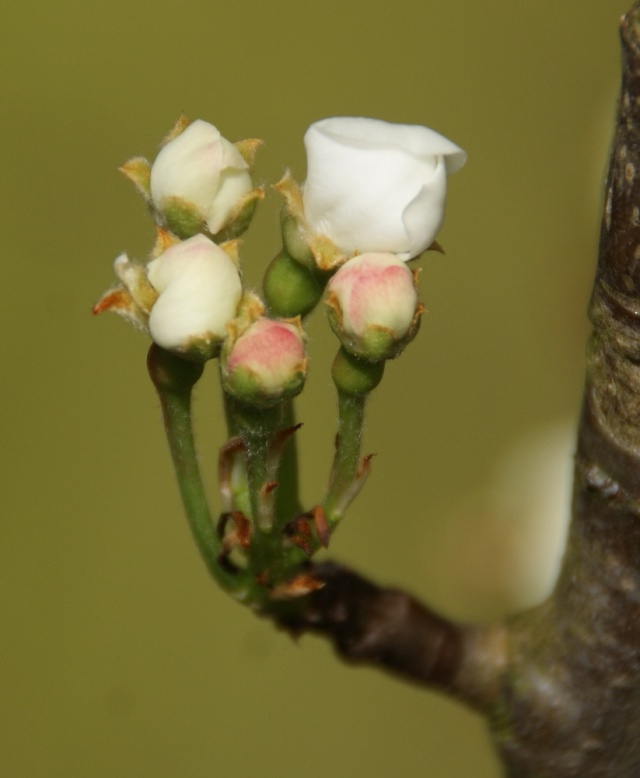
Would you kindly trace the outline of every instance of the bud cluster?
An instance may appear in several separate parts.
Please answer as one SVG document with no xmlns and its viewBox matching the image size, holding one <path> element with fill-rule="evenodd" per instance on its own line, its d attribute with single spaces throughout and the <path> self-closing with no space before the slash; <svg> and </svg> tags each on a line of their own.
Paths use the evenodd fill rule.
<svg viewBox="0 0 640 778">
<path fill-rule="evenodd" d="M 386 361 L 397 357 L 418 332 L 423 307 L 418 298 L 418 272 L 406 264 L 428 249 L 440 249 L 434 238 L 443 222 L 447 177 L 463 166 L 467 156 L 455 144 L 426 127 L 394 124 L 366 118 L 336 117 L 313 123 L 304 135 L 308 162 L 306 181 L 299 186 L 288 172 L 274 188 L 284 200 L 281 215 L 282 247 L 265 271 L 262 298 L 243 284 L 239 238 L 248 227 L 265 189 L 254 186 L 251 169 L 261 141 L 250 139 L 231 144 L 211 123 L 181 118 L 165 139 L 153 163 L 142 157 L 132 158 L 119 169 L 141 192 L 156 226 L 157 239 L 146 261 L 137 261 L 122 253 L 113 264 L 118 283 L 100 298 L 93 312 L 114 311 L 152 337 L 148 369 L 164 405 L 166 424 L 188 515 L 212 571 L 222 581 L 231 576 L 253 604 L 263 605 L 265 588 L 272 598 L 299 596 L 321 585 L 300 572 L 300 552 L 309 555 L 329 543 L 329 537 L 369 474 L 371 457 L 360 457 L 360 445 L 366 396 L 381 382 Z M 324 298 L 330 326 L 341 343 L 331 373 L 338 392 L 338 429 L 335 458 L 325 497 L 308 511 L 297 514 L 295 490 L 297 463 L 284 453 L 295 430 L 291 400 L 304 388 L 308 362 L 304 320 Z M 197 471 L 197 461 L 184 469 L 185 457 L 195 457 L 190 429 L 183 416 L 204 362 L 217 357 L 230 438 L 220 452 L 219 478 L 222 509 L 215 541 L 201 509 L 194 509 L 194 495 L 206 504 L 200 481 L 181 482 Z"/>
<path fill-rule="evenodd" d="M 447 139 L 426 127 L 394 124 L 360 117 L 335 117 L 311 124 L 305 136 L 308 164 L 306 181 L 301 188 L 287 174 L 276 187 L 285 200 L 282 221 L 283 243 L 286 254 L 317 279 L 319 272 L 329 276 L 326 299 L 330 324 L 345 349 L 358 358 L 372 362 L 395 358 L 417 333 L 422 308 L 417 295 L 417 272 L 410 272 L 405 263 L 429 249 L 441 249 L 434 241 L 444 217 L 447 176 L 459 170 L 466 161 L 466 153 Z"/>
<path fill-rule="evenodd" d="M 147 332 L 158 346 L 188 359 L 203 361 L 219 355 L 223 344 L 237 341 L 235 350 L 228 346 L 225 353 L 233 369 L 225 370 L 225 387 L 233 394 L 239 393 L 246 402 L 261 405 L 294 393 L 302 387 L 306 368 L 302 336 L 298 340 L 295 360 L 277 352 L 276 346 L 290 349 L 284 338 L 274 339 L 273 331 L 302 333 L 300 326 L 263 318 L 263 325 L 252 327 L 251 333 L 238 332 L 243 318 L 239 316 L 243 293 L 237 237 L 248 227 L 256 205 L 264 196 L 263 189 L 253 187 L 250 169 L 260 141 L 252 139 L 233 144 L 223 137 L 215 126 L 201 120 L 190 122 L 182 117 L 165 140 L 154 162 L 141 158 L 130 159 L 120 170 L 135 184 L 146 200 L 157 227 L 157 241 L 147 262 L 132 261 L 124 254 L 115 259 L 114 268 L 120 284 L 103 295 L 94 308 L 95 313 L 111 309 Z M 238 390 L 243 376 L 244 391 Z"/>
</svg>

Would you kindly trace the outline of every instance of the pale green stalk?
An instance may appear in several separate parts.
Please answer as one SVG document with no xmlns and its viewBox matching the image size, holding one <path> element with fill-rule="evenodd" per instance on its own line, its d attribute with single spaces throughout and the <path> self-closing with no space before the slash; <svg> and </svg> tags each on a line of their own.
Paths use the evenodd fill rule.
<svg viewBox="0 0 640 778">
<path fill-rule="evenodd" d="M 228 591 L 236 591 L 241 583 L 237 577 L 227 572 L 218 562 L 221 546 L 210 512 L 198 463 L 193 434 L 191 411 L 191 389 L 202 373 L 202 366 L 187 362 L 153 345 L 150 350 L 148 360 L 149 371 L 160 399 L 168 442 L 184 508 L 195 542 L 212 576 Z"/>
<path fill-rule="evenodd" d="M 335 457 L 329 486 L 323 504 L 325 514 L 331 526 L 335 526 L 342 516 L 343 512 L 341 508 L 345 497 L 353 487 L 361 460 L 360 454 L 366 398 L 366 395 L 350 395 L 338 390 L 338 430 Z"/>
</svg>

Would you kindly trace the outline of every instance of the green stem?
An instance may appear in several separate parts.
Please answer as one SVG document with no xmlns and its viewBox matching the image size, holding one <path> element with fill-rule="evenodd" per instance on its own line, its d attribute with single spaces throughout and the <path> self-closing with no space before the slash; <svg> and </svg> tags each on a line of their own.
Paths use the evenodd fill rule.
<svg viewBox="0 0 640 778">
<path fill-rule="evenodd" d="M 267 460 L 270 441 L 270 437 L 260 434 L 255 435 L 249 435 L 245 438 L 247 449 L 247 468 L 248 484 L 252 518 L 257 529 L 263 532 L 272 532 L 274 523 L 273 506 L 275 495 L 268 496 L 266 490 L 268 486 L 269 477 Z"/>
<path fill-rule="evenodd" d="M 303 512 L 299 494 L 299 471 L 297 438 L 296 434 L 292 434 L 287 440 L 280 465 L 278 469 L 278 486 L 275 503 L 275 522 L 277 526 L 283 526 L 295 516 Z M 284 429 L 291 429 L 296 426 L 294 400 L 288 400 L 283 403 L 282 421 Z"/>
<path fill-rule="evenodd" d="M 352 395 L 338 390 L 338 432 L 336 450 L 331 478 L 325 499 L 323 503 L 323 508 L 331 526 L 335 526 L 342 516 L 341 503 L 355 481 L 359 466 L 363 423 L 366 399 L 366 395 Z"/>
<path fill-rule="evenodd" d="M 191 400 L 192 388 L 202 373 L 202 365 L 188 362 L 161 349 L 154 344 L 149 350 L 148 361 L 149 372 L 160 399 L 168 442 L 184 508 L 194 539 L 210 573 L 228 591 L 238 590 L 240 581 L 221 567 L 218 561 L 221 545 L 212 520 L 197 460 L 191 417 Z"/>
<path fill-rule="evenodd" d="M 384 361 L 373 363 L 360 359 L 350 353 L 342 346 L 337 353 L 332 366 L 332 377 L 338 392 L 338 433 L 333 467 L 327 492 L 322 505 L 331 530 L 335 527 L 344 514 L 345 510 L 358 493 L 364 482 L 368 473 L 368 457 L 361 461 L 360 452 L 365 406 L 368 395 L 381 381 L 384 371 Z"/>
<path fill-rule="evenodd" d="M 291 402 L 267 409 L 252 408 L 226 395 L 225 406 L 229 430 L 243 439 L 246 469 L 248 514 L 253 528 L 253 533 L 247 559 L 247 581 L 250 588 L 250 597 L 255 604 L 265 604 L 268 600 L 267 589 L 260 589 L 262 581 L 269 585 L 274 585 L 291 576 L 305 558 L 299 549 L 285 547 L 282 534 L 283 525 L 293 517 L 288 514 L 277 514 L 276 509 L 276 498 L 280 485 L 273 491 L 269 491 L 269 486 L 275 477 L 287 479 L 282 485 L 287 493 L 281 503 L 290 506 L 297 496 L 297 464 L 295 456 L 276 472 L 272 460 L 274 439 L 289 427 Z M 285 446 L 292 446 L 290 438 Z"/>
<path fill-rule="evenodd" d="M 236 403 L 230 395 L 223 391 L 222 395 L 223 397 L 223 406 L 228 436 L 230 438 L 240 436 L 241 430 L 237 421 L 235 411 Z"/>
<path fill-rule="evenodd" d="M 268 529 L 268 525 L 280 529 L 295 516 L 302 512 L 298 494 L 298 464 L 295 434 L 290 434 L 283 444 L 282 458 L 275 473 L 269 463 L 270 449 L 277 437 L 295 426 L 293 402 L 288 400 L 273 408 L 265 409 L 253 409 L 224 393 L 224 405 L 229 436 L 241 436 L 245 447 L 245 457 L 247 476 L 247 490 L 251 516 L 262 530 Z M 261 488 L 272 478 L 278 485 L 273 495 L 271 514 L 267 521 L 259 497 Z"/>
<path fill-rule="evenodd" d="M 247 476 L 247 460 L 246 451 L 236 453 L 238 467 L 234 471 L 233 496 L 233 509 L 241 511 L 249 518 L 252 510 L 249 498 L 249 484 Z M 246 443 L 242 434 L 242 428 L 238 421 L 236 411 L 236 404 L 232 397 L 223 391 L 222 396 L 228 439 L 235 438 L 242 438 L 245 445 Z"/>
<path fill-rule="evenodd" d="M 265 531 L 270 530 L 273 523 L 272 509 L 267 513 L 264 489 L 270 479 L 268 464 L 269 447 L 273 438 L 281 427 L 281 415 L 279 407 L 268 409 L 257 409 L 242 403 L 225 393 L 224 398 L 226 416 L 229 433 L 234 436 L 240 436 L 243 442 L 250 510 L 250 518 L 258 529 Z M 274 503 L 272 498 L 269 503 Z"/>
</svg>

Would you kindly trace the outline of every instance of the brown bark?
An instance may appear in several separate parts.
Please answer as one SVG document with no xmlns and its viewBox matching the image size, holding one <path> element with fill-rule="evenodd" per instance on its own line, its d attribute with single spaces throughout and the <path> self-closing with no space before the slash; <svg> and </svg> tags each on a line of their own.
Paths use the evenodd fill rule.
<svg viewBox="0 0 640 778">
<path fill-rule="evenodd" d="M 377 586 L 346 567 L 330 562 L 308 566 L 311 575 L 326 584 L 291 613 L 280 618 L 280 625 L 296 635 L 308 630 L 329 637 L 342 658 L 352 663 L 372 664 L 409 680 L 438 689 L 456 697 L 470 705 L 481 709 L 499 693 L 499 672 L 504 656 L 504 630 L 501 625 L 485 627 L 455 624 L 438 615 L 405 592 Z"/>
<path fill-rule="evenodd" d="M 485 713 L 508 776 L 522 778 L 635 778 L 640 775 L 640 5 L 638 1 L 622 20 L 623 80 L 606 191 L 598 264 L 589 314 L 594 330 L 589 342 L 586 383 L 575 465 L 573 513 L 568 546 L 558 584 L 547 602 L 493 628 L 451 624 L 402 592 L 377 587 L 343 567 L 330 564 L 310 566 L 312 573 L 325 582 L 325 587 L 307 598 L 293 616 L 281 617 L 281 624 L 294 632 L 309 630 L 326 635 L 346 660 L 370 663 L 453 695 Z"/>
<path fill-rule="evenodd" d="M 588 348 L 586 381 L 575 468 L 573 514 L 567 550 L 557 587 L 548 602 L 508 623 L 508 670 L 504 678 L 501 713 L 492 726 L 510 776 L 609 776 L 619 778 L 640 776 L 640 126 L 640 4 L 636 4 L 622 20 L 623 76 L 614 141 L 606 186 L 598 265 L 589 313 L 594 329 Z"/>
</svg>

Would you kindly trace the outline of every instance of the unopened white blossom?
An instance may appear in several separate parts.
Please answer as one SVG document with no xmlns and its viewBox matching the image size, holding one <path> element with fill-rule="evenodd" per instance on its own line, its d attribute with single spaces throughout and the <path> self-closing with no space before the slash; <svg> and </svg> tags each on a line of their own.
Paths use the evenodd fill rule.
<svg viewBox="0 0 640 778">
<path fill-rule="evenodd" d="M 466 160 L 465 152 L 443 136 L 423 126 L 395 124 L 373 119 L 357 117 L 333 117 L 314 123 L 308 129 L 305 136 L 308 166 L 303 192 L 305 221 L 312 232 L 327 237 L 346 255 L 370 252 L 391 252 L 406 260 L 419 255 L 432 244 L 443 220 L 448 176 L 461 168 Z"/>
<path fill-rule="evenodd" d="M 148 324 L 150 335 L 157 344 L 166 349 L 179 352 L 189 352 L 193 347 L 199 351 L 212 349 L 226 337 L 226 324 L 234 318 L 242 292 L 242 286 L 236 264 L 226 252 L 203 235 L 197 235 L 187 240 L 172 245 L 147 265 L 148 280 L 159 295 L 150 312 Z"/>
<path fill-rule="evenodd" d="M 192 209 L 213 235 L 226 226 L 244 196 L 251 192 L 253 187 L 248 164 L 242 155 L 232 143 L 223 137 L 215 126 L 202 120 L 195 120 L 163 147 L 156 158 L 151 169 L 150 182 L 151 199 L 158 210 L 164 212 L 176 207 Z"/>
</svg>

